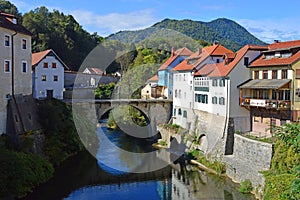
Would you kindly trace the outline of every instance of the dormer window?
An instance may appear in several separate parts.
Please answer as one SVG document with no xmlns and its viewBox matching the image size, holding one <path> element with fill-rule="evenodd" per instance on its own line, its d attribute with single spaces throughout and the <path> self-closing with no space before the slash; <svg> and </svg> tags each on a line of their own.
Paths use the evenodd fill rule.
<svg viewBox="0 0 300 200">
<path fill-rule="evenodd" d="M 249 65 L 249 57 L 244 57 L 244 64 L 247 68 Z"/>
<path fill-rule="evenodd" d="M 275 57 L 279 58 L 280 56 L 281 58 L 281 53 L 279 52 L 275 52 Z"/>
</svg>

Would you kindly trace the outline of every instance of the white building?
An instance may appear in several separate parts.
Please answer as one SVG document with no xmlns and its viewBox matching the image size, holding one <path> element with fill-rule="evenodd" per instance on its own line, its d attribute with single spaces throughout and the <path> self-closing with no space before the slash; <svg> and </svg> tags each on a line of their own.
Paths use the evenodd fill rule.
<svg viewBox="0 0 300 200">
<path fill-rule="evenodd" d="M 33 97 L 37 99 L 50 98 L 63 99 L 64 83 L 64 70 L 68 68 L 52 49 L 32 54 L 32 67 L 33 71 L 32 75 L 33 93 Z"/>
<path fill-rule="evenodd" d="M 194 103 L 194 109 L 212 114 L 218 116 L 224 116 L 230 123 L 232 130 L 245 132 L 250 130 L 250 113 L 248 110 L 239 108 L 239 91 L 238 86 L 250 78 L 250 72 L 248 67 L 251 62 L 261 54 L 261 52 L 268 48 L 264 46 L 260 46 L 246 45 L 235 54 L 225 54 L 223 63 L 210 64 L 206 65 L 194 74 L 195 89 L 194 92 L 195 96 Z"/>
<path fill-rule="evenodd" d="M 173 88 L 173 115 L 174 117 L 173 122 L 185 128 L 189 129 L 191 123 L 194 118 L 192 114 L 195 107 L 194 92 L 194 72 L 200 69 L 204 66 L 209 63 L 218 63 L 223 62 L 224 54 L 233 54 L 233 52 L 219 44 L 216 44 L 200 49 L 185 60 L 173 68 L 174 77 Z M 208 101 L 208 95 L 201 95 L 201 102 L 207 105 Z M 204 80 L 203 84 L 208 84 L 208 82 Z M 197 96 L 199 100 L 200 96 Z"/>
<path fill-rule="evenodd" d="M 10 98 L 20 94 L 25 95 L 31 95 L 32 90 L 31 89 L 31 34 L 26 28 L 19 24 L 13 15 L 2 13 L 0 13 L 0 65 L 2 68 L 0 71 L 0 82 L 1 86 L 0 93 L 0 134 L 6 133 L 7 117 L 7 103 Z"/>
</svg>

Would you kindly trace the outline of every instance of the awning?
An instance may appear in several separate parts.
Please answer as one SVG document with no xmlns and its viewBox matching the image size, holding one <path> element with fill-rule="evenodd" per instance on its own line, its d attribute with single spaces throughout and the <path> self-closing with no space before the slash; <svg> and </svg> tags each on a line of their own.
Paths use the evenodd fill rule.
<svg viewBox="0 0 300 200">
<path fill-rule="evenodd" d="M 292 80 L 286 79 L 256 79 L 245 83 L 239 86 L 240 89 L 277 89 L 281 88 L 290 82 Z"/>
</svg>

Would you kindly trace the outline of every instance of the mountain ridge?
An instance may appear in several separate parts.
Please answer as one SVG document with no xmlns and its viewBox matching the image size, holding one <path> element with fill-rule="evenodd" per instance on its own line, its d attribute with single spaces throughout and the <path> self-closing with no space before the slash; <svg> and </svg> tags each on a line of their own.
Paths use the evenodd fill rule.
<svg viewBox="0 0 300 200">
<path fill-rule="evenodd" d="M 230 49 L 235 51 L 247 44 L 262 45 L 266 45 L 266 43 L 260 40 L 252 34 L 245 28 L 236 22 L 232 20 L 225 18 L 218 18 L 211 21 L 210 22 L 196 21 L 189 19 L 178 20 L 166 18 L 161 21 L 156 23 L 149 27 L 144 29 L 133 31 L 120 31 L 111 35 L 107 37 L 108 39 L 117 40 L 127 43 L 140 43 L 147 39 L 147 36 L 155 34 L 155 31 L 150 32 L 151 28 L 164 29 L 168 29 L 176 31 L 189 37 L 195 40 L 210 44 L 216 42 L 217 42 Z"/>
</svg>

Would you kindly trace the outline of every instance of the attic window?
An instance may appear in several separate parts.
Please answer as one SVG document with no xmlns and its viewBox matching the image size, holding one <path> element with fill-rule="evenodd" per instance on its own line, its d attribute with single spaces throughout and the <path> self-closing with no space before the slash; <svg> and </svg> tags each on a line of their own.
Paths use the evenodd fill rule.
<svg viewBox="0 0 300 200">
<path fill-rule="evenodd" d="M 281 57 L 281 53 L 279 52 L 275 52 L 275 57 L 278 57 L 276 58 Z"/>
</svg>

